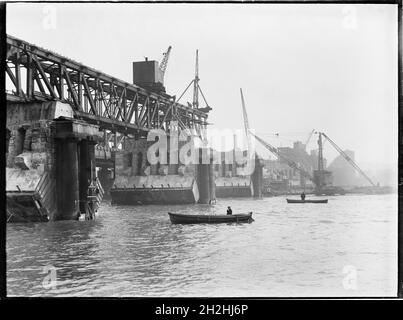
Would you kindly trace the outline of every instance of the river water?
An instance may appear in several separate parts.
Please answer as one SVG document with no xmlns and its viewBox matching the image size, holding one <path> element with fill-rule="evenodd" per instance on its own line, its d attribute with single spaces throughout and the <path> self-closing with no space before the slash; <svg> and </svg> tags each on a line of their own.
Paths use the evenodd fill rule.
<svg viewBox="0 0 403 320">
<path fill-rule="evenodd" d="M 318 296 L 395 296 L 397 284 L 397 194 L 384 195 L 352 195 L 329 197 L 329 204 L 287 204 L 284 196 L 257 200 L 249 199 L 218 199 L 217 205 L 145 206 L 111 206 L 108 202 L 104 202 L 95 221 L 65 221 L 49 223 L 7 224 L 7 288 L 9 296 L 146 296 L 221 297 Z M 255 222 L 240 224 L 192 225 L 171 225 L 166 211 L 188 213 L 224 213 L 228 204 L 233 208 L 234 213 L 253 211 Z"/>
</svg>

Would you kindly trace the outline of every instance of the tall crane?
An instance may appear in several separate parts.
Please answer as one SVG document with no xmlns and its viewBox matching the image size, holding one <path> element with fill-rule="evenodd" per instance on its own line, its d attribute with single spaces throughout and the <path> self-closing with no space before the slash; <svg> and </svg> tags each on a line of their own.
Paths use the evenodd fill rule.
<svg viewBox="0 0 403 320">
<path fill-rule="evenodd" d="M 189 84 L 180 96 L 177 102 L 181 99 L 193 83 L 193 102 L 191 105 L 193 108 L 198 109 L 204 112 L 209 112 L 212 108 L 208 105 L 207 101 L 199 84 L 199 79 L 200 81 L 199 74 L 199 73 L 198 50 L 196 50 L 196 54 L 195 73 L 195 78 L 191 80 Z M 199 91 L 206 105 L 207 106 L 203 108 L 199 108 L 199 101 L 198 97 Z"/>
<path fill-rule="evenodd" d="M 301 167 L 295 162 L 293 160 L 289 159 L 279 152 L 278 149 L 271 145 L 267 142 L 253 133 L 249 130 L 249 133 L 267 149 L 274 154 L 279 158 L 287 163 L 287 165 L 294 169 L 295 169 L 304 177 L 312 181 L 313 182 L 315 182 L 313 176 L 307 171 Z"/>
<path fill-rule="evenodd" d="M 300 167 L 297 163 L 280 153 L 279 150 L 261 138 L 253 133 L 250 129 L 249 126 L 248 118 L 246 110 L 244 98 L 243 94 L 242 89 L 240 89 L 242 104 L 245 131 L 248 141 L 248 147 L 250 144 L 250 135 L 251 135 L 258 141 L 268 150 L 278 157 L 279 158 L 284 161 L 292 168 L 296 169 L 301 175 L 310 180 L 314 182 L 314 179 L 312 175 L 307 171 Z"/>
<path fill-rule="evenodd" d="M 162 74 L 162 76 L 163 78 L 168 64 L 169 56 L 172 48 L 170 45 L 165 53 L 163 53 L 163 58 L 159 66 L 159 68 Z"/>
<path fill-rule="evenodd" d="M 323 172 L 324 170 L 323 150 L 323 146 L 322 135 L 323 133 L 319 132 L 318 145 L 318 171 Z"/>
<path fill-rule="evenodd" d="M 349 157 L 339 146 L 324 133 L 319 132 L 319 137 L 324 136 L 334 148 L 338 151 L 340 155 L 362 175 L 372 186 L 376 186 L 374 182 L 368 177 L 354 161 L 354 160 Z"/>
<path fill-rule="evenodd" d="M 193 81 L 193 108 L 196 108 L 196 110 L 199 106 L 198 98 L 199 88 L 199 73 L 198 54 L 198 50 L 196 50 L 196 54 L 195 71 L 195 77 Z"/>
<path fill-rule="evenodd" d="M 242 106 L 243 113 L 244 123 L 246 137 L 249 138 L 249 124 L 246 110 L 244 98 L 242 90 L 242 88 L 240 88 L 240 90 Z"/>
</svg>

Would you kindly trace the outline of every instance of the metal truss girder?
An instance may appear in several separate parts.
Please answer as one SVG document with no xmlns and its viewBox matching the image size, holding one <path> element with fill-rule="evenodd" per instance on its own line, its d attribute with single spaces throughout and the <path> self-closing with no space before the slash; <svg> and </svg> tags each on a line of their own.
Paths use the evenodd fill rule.
<svg viewBox="0 0 403 320">
<path fill-rule="evenodd" d="M 197 123 L 203 126 L 207 125 L 207 113 L 176 103 L 169 95 L 156 93 L 118 79 L 55 53 L 11 36 L 7 36 L 7 67 L 6 72 L 16 90 L 12 93 L 24 101 L 49 99 L 69 102 L 73 107 L 78 117 L 83 118 L 85 113 L 88 119 L 108 126 L 112 126 L 117 130 L 134 130 L 147 131 L 153 128 L 167 128 L 169 121 L 179 118 L 185 127 L 191 127 Z M 22 91 L 20 70 L 21 66 L 26 68 L 26 92 Z M 40 90 L 42 94 L 34 93 L 34 80 Z M 67 89 L 68 97 L 65 97 L 65 89 Z M 14 101 L 19 99 L 9 98 Z M 90 109 L 86 108 L 89 103 Z"/>
</svg>

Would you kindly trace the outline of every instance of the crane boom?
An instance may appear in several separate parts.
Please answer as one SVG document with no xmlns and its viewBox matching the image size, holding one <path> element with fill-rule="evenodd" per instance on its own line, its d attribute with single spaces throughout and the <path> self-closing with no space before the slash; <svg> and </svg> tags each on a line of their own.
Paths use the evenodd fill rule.
<svg viewBox="0 0 403 320">
<path fill-rule="evenodd" d="M 198 98 L 199 86 L 199 71 L 198 54 L 198 50 L 196 50 L 196 54 L 195 73 L 195 77 L 193 82 L 194 86 L 193 91 L 193 108 L 196 108 L 196 110 L 199 106 Z"/>
<path fill-rule="evenodd" d="M 301 168 L 298 164 L 291 160 L 286 157 L 279 152 L 278 149 L 271 145 L 267 142 L 253 133 L 250 129 L 249 126 L 248 118 L 243 94 L 242 89 L 240 89 L 242 104 L 245 131 L 248 142 L 248 146 L 250 146 L 250 135 L 251 135 L 258 141 L 267 149 L 279 158 L 286 162 L 289 166 L 297 170 L 301 175 L 310 180 L 314 182 L 315 182 L 314 179 L 310 173 Z"/>
<path fill-rule="evenodd" d="M 296 169 L 300 174 L 306 178 L 307 178 L 313 182 L 315 182 L 313 176 L 302 168 L 295 162 L 289 159 L 280 153 L 277 148 L 274 147 L 265 141 L 261 138 L 257 136 L 249 130 L 249 133 L 267 149 L 277 156 L 279 158 L 286 162 L 290 167 Z"/>
<path fill-rule="evenodd" d="M 162 75 L 164 75 L 166 70 L 169 58 L 170 52 L 172 47 L 170 45 L 167 50 L 163 55 L 164 56 L 163 59 L 160 64 L 159 67 L 162 73 Z"/>
<path fill-rule="evenodd" d="M 325 134 L 323 133 L 321 133 L 331 144 L 344 158 L 347 162 L 351 165 L 368 181 L 369 181 L 372 186 L 376 186 L 374 182 L 368 177 L 354 161 L 332 140 Z"/>
<path fill-rule="evenodd" d="M 249 135 L 249 124 L 246 110 L 244 98 L 242 90 L 242 88 L 240 88 L 241 97 L 242 105 L 243 115 L 244 121 L 245 133 L 248 138 Z"/>
</svg>

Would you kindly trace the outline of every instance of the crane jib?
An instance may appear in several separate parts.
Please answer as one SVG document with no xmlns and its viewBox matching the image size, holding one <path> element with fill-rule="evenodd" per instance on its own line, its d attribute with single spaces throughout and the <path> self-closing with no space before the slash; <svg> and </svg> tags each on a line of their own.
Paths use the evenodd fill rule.
<svg viewBox="0 0 403 320">
<path fill-rule="evenodd" d="M 370 179 L 356 163 L 332 140 L 325 134 L 323 133 L 321 133 L 331 144 L 349 164 L 353 166 L 367 181 L 369 181 L 372 186 L 376 186 L 374 182 Z"/>
</svg>

